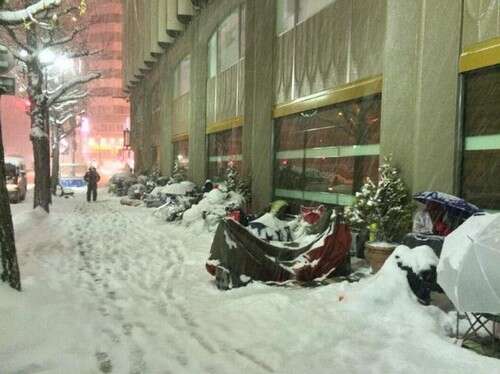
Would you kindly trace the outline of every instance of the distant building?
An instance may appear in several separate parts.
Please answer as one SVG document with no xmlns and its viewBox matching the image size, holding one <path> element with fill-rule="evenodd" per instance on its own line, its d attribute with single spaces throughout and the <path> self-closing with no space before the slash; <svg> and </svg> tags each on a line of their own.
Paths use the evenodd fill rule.
<svg viewBox="0 0 500 374">
<path fill-rule="evenodd" d="M 30 140 L 30 119 L 26 112 L 26 100 L 22 98 L 14 96 L 1 96 L 1 117 L 3 141 L 5 155 L 15 155 L 24 156 L 28 170 L 33 169 L 33 155 L 32 144 Z"/>
<path fill-rule="evenodd" d="M 90 51 L 101 51 L 101 53 L 82 59 L 85 71 L 98 71 L 102 74 L 101 78 L 88 84 L 89 98 L 87 99 L 86 112 L 79 132 L 79 152 L 84 163 L 96 165 L 102 174 L 111 174 L 120 169 L 129 161 L 123 151 L 123 131 L 129 120 L 129 105 L 123 93 L 122 86 L 122 5 L 120 0 L 90 0 L 88 4 L 88 13 L 85 20 L 90 23 L 86 34 L 87 46 Z"/>
</svg>

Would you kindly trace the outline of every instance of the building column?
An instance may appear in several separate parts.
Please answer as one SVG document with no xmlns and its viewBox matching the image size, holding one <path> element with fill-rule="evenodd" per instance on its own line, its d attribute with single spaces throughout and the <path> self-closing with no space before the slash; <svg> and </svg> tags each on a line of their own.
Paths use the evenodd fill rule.
<svg viewBox="0 0 500 374">
<path fill-rule="evenodd" d="M 272 112 L 274 101 L 273 66 L 273 49 L 275 38 L 276 1 L 272 0 L 255 0 L 246 2 L 246 28 L 245 77 L 244 118 L 243 133 L 243 146 L 244 174 L 251 178 L 252 198 L 252 207 L 254 211 L 258 211 L 266 207 L 272 199 L 273 189 L 273 121 Z"/>
<path fill-rule="evenodd" d="M 189 131 L 189 163 L 188 178 L 195 183 L 200 184 L 204 183 L 206 176 L 207 161 L 206 138 L 206 90 L 207 76 L 208 56 L 207 35 L 199 35 L 199 17 L 195 17 L 191 25 L 193 27 L 190 69 L 191 89 L 191 101 Z"/>
<path fill-rule="evenodd" d="M 382 104 L 381 154 L 386 156 L 392 154 L 395 166 L 401 169 L 405 181 L 413 192 L 424 190 L 439 190 L 451 193 L 455 191 L 455 165 L 457 161 L 457 141 L 458 65 L 460 50 L 462 5 L 460 1 L 452 0 L 387 0 L 387 25 L 384 58 Z"/>
<path fill-rule="evenodd" d="M 173 90 L 172 69 L 167 63 L 160 63 L 158 67 L 160 70 L 160 76 L 162 80 L 160 87 L 162 93 L 161 102 L 161 127 L 160 132 L 161 136 L 160 147 L 160 166 L 162 175 L 169 176 L 171 175 L 173 163 L 172 129 L 172 102 Z M 166 56 L 162 56 L 163 57 L 166 61 Z"/>
</svg>

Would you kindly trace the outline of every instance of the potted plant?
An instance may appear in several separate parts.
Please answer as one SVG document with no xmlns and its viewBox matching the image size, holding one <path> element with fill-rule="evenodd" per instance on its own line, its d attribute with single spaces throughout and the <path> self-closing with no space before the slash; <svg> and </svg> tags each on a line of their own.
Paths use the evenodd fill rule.
<svg viewBox="0 0 500 374">
<path fill-rule="evenodd" d="M 399 241 L 411 229 L 413 206 L 411 195 L 403 182 L 397 169 L 391 165 L 391 158 L 385 158 L 379 169 L 379 178 L 377 184 L 368 178 L 366 183 L 362 187 L 361 192 L 357 193 L 354 204 L 347 208 L 346 215 L 353 228 L 370 230 L 370 239 L 365 245 L 365 255 L 372 268 L 373 272 L 377 272 L 396 247 Z"/>
</svg>

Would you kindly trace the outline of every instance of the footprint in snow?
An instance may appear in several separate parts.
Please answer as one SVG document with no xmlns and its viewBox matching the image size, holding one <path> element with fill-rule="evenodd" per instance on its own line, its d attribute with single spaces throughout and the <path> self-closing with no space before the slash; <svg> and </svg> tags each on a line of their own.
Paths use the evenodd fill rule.
<svg viewBox="0 0 500 374">
<path fill-rule="evenodd" d="M 109 356 L 106 352 L 96 352 L 96 357 L 99 368 L 99 370 L 103 373 L 111 373 L 112 371 L 112 364 L 111 360 Z"/>
</svg>

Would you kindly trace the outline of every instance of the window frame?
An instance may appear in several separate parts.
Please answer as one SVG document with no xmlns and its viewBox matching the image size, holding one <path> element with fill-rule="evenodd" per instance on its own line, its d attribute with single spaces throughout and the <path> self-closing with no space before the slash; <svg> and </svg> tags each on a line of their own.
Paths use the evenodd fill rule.
<svg viewBox="0 0 500 374">
<path fill-rule="evenodd" d="M 357 191 L 352 190 L 352 193 L 345 193 L 339 190 L 317 191 L 313 189 L 308 189 L 305 183 L 300 189 L 283 188 L 278 185 L 279 173 L 278 169 L 280 164 L 286 161 L 283 165 L 293 164 L 294 160 L 302 162 L 302 168 L 300 179 L 303 183 L 305 180 L 306 166 L 311 159 L 336 159 L 340 161 L 344 158 L 359 158 L 363 163 L 363 159 L 367 157 L 378 157 L 378 167 L 380 164 L 380 136 L 382 127 L 381 124 L 382 92 L 350 99 L 342 102 L 311 110 L 304 112 L 296 113 L 274 119 L 273 128 L 273 198 L 278 199 L 291 199 L 296 203 L 302 203 L 307 202 L 317 204 L 342 205 L 350 205 L 354 200 L 355 195 Z M 378 142 L 369 141 L 344 145 L 307 146 L 304 137 L 304 148 L 280 149 L 281 143 L 278 137 L 280 133 L 278 129 L 281 120 L 286 117 L 303 116 L 307 117 L 310 113 L 327 108 L 331 110 L 336 107 L 341 108 L 340 106 L 364 100 L 375 100 L 379 102 Z M 353 176 L 353 183 L 351 188 L 355 188 L 355 176 L 359 169 L 354 165 L 351 171 Z M 304 124 L 295 124 L 292 126 L 303 126 Z M 304 133 L 311 131 L 305 128 Z M 299 158 L 298 154 L 302 154 Z"/>
<path fill-rule="evenodd" d="M 280 1 L 284 2 L 288 0 L 276 0 L 276 18 L 275 22 L 276 28 L 276 35 L 279 37 L 288 32 L 292 30 L 302 23 L 306 21 L 323 10 L 327 7 L 333 4 L 337 0 L 330 0 L 331 2 L 310 15 L 302 20 L 299 20 L 299 11 L 300 7 L 299 7 L 301 0 L 292 0 L 294 17 L 293 15 L 293 24 L 291 27 L 281 31 L 278 31 L 278 27 L 279 5 Z M 309 0 L 307 1 L 313 1 Z"/>
<path fill-rule="evenodd" d="M 245 4 L 241 3 L 230 11 L 217 25 L 215 29 L 208 39 L 207 44 L 207 53 L 208 61 L 207 65 L 208 69 L 207 74 L 208 79 L 213 78 L 234 66 L 245 57 L 244 51 L 242 47 L 242 35 L 245 35 L 246 30 L 244 30 L 246 19 L 246 11 Z M 229 18 L 235 14 L 238 18 L 237 27 L 238 39 L 238 57 L 236 61 L 228 66 L 224 69 L 221 68 L 221 54 L 220 41 L 221 27 Z M 215 52 L 216 56 L 215 61 L 215 75 L 210 75 L 210 56 L 210 43 L 213 38 L 215 41 Z"/>
<path fill-rule="evenodd" d="M 479 67 L 475 69 L 460 72 L 459 79 L 458 125 L 457 142 L 457 160 L 455 185 L 457 193 L 460 197 L 464 198 L 466 192 L 465 185 L 466 176 L 465 169 L 466 157 L 467 151 L 485 151 L 500 150 L 500 145 L 495 148 L 486 147 L 484 148 L 478 148 L 477 145 L 472 145 L 472 149 L 467 149 L 468 143 L 471 144 L 475 137 L 489 136 L 494 137 L 500 137 L 500 132 L 494 134 L 478 135 L 473 135 L 467 136 L 466 122 L 467 104 L 467 76 L 472 73 L 478 73 L 482 71 L 493 70 L 498 70 L 500 73 L 500 63 L 494 65 Z M 493 208 L 485 208 L 486 211 L 496 213 L 500 212 L 500 203 Z M 473 200 L 472 204 L 476 204 Z"/>
</svg>

